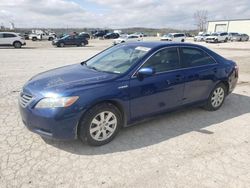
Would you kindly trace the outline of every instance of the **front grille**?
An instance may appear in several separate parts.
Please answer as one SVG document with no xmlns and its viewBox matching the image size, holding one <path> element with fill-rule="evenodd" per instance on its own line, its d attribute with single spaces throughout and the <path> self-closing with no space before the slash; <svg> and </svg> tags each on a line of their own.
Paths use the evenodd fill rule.
<svg viewBox="0 0 250 188">
<path fill-rule="evenodd" d="M 33 96 L 26 94 L 22 93 L 21 92 L 19 101 L 21 106 L 25 108 L 32 100 L 33 98 Z"/>
</svg>

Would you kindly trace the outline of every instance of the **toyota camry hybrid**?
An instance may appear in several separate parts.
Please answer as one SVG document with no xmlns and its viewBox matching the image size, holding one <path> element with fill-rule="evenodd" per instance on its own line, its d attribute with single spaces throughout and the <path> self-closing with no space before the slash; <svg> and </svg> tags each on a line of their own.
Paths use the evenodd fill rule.
<svg viewBox="0 0 250 188">
<path fill-rule="evenodd" d="M 30 79 L 24 86 L 20 94 L 19 101 L 19 107 L 23 122 L 28 129 L 44 137 L 58 139 L 79 139 L 91 145 L 102 145 L 111 141 L 117 134 L 122 127 L 128 126 L 142 119 L 153 117 L 154 115 L 178 109 L 178 108 L 193 105 L 203 106 L 206 109 L 211 111 L 218 110 L 222 105 L 226 96 L 232 92 L 236 85 L 238 78 L 238 68 L 236 63 L 221 56 L 205 47 L 199 45 L 184 43 L 152 42 L 137 42 L 133 43 L 124 43 L 107 49 L 84 62 L 55 69 L 39 74 Z"/>
</svg>

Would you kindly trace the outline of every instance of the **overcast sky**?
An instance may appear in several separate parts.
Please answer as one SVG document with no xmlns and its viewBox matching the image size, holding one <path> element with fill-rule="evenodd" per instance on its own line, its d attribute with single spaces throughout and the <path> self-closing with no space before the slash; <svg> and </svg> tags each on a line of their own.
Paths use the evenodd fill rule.
<svg viewBox="0 0 250 188">
<path fill-rule="evenodd" d="M 195 11 L 203 9 L 208 11 L 208 17 L 210 20 L 217 19 L 227 19 L 250 18 L 250 0 L 225 0 L 221 1 L 217 0 L 162 0 L 0 0 L 0 25 L 2 22 L 5 26 L 9 26 L 9 21 L 14 22 L 16 27 L 89 27 L 106 27 L 113 28 L 142 27 L 165 28 L 167 27 L 179 29 L 191 29 L 195 28 L 194 24 L 193 15 Z"/>
</svg>

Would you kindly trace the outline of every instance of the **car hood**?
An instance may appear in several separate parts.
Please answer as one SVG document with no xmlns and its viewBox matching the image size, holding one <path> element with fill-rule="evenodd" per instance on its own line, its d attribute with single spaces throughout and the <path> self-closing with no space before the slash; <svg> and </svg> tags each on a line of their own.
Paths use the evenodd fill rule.
<svg viewBox="0 0 250 188">
<path fill-rule="evenodd" d="M 75 88 L 93 84 L 102 83 L 100 82 L 106 81 L 113 78 L 118 75 L 103 72 L 99 72 L 95 70 L 89 69 L 86 65 L 76 64 L 75 65 L 71 65 L 51 70 L 41 73 L 31 78 L 25 85 L 23 89 L 23 91 L 28 93 L 47 92 L 59 92 L 72 89 Z"/>
<path fill-rule="evenodd" d="M 172 39 L 172 38 L 167 36 L 163 36 L 162 39 Z"/>
<path fill-rule="evenodd" d="M 196 36 L 193 38 L 204 38 L 204 36 Z"/>
</svg>

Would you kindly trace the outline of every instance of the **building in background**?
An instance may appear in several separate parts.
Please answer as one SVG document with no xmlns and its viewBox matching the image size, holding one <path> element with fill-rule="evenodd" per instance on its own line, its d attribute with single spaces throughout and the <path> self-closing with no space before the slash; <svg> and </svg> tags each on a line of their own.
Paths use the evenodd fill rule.
<svg viewBox="0 0 250 188">
<path fill-rule="evenodd" d="M 220 32 L 233 32 L 244 33 L 250 35 L 250 19 L 233 19 L 231 20 L 222 20 L 208 21 L 207 33 Z"/>
</svg>

